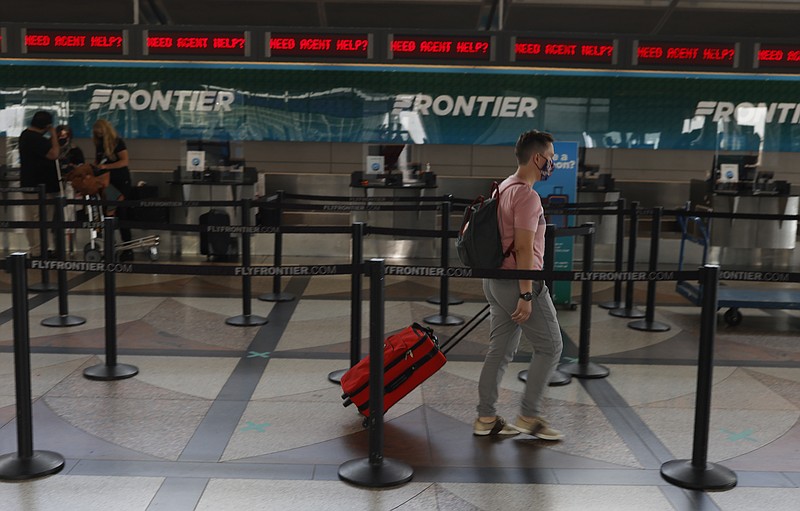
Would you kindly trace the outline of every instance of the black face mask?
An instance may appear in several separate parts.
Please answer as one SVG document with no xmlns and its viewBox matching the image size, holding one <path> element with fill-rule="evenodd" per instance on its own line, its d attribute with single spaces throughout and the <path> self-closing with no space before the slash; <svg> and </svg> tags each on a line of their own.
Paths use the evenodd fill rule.
<svg viewBox="0 0 800 511">
<path fill-rule="evenodd" d="M 59 138 L 58 141 L 60 146 L 65 146 L 68 144 L 69 140 L 68 138 Z"/>
</svg>

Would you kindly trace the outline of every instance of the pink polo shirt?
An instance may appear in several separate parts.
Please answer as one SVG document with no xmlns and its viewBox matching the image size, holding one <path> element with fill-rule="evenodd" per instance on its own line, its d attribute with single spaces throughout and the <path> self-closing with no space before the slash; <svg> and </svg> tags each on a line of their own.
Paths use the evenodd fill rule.
<svg viewBox="0 0 800 511">
<path fill-rule="evenodd" d="M 543 270 L 545 228 L 546 224 L 540 196 L 523 180 L 513 175 L 505 179 L 499 186 L 500 194 L 500 200 L 498 204 L 501 234 L 504 252 L 510 247 L 514 239 L 514 228 L 533 231 L 534 270 Z M 515 255 L 513 251 L 502 263 L 500 269 L 517 269 Z M 512 183 L 523 183 L 523 185 L 508 186 Z"/>
</svg>

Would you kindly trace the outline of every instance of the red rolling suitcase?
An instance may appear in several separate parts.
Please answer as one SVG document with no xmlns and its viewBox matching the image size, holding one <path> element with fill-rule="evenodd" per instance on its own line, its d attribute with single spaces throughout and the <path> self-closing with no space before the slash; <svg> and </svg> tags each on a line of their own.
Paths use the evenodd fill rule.
<svg viewBox="0 0 800 511">
<path fill-rule="evenodd" d="M 438 340 L 430 329 L 415 323 L 401 331 L 386 338 L 384 342 L 384 412 L 405 396 L 441 368 L 445 364 L 446 359 L 438 344 Z M 369 374 L 370 358 L 367 356 L 346 372 L 341 379 L 341 386 L 343 391 L 344 407 L 354 403 L 362 415 L 369 417 Z"/>
</svg>

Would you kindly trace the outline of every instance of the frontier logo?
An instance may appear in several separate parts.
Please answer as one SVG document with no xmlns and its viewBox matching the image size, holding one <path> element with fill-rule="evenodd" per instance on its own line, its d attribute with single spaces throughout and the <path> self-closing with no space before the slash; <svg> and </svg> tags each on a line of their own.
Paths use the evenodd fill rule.
<svg viewBox="0 0 800 511">
<path fill-rule="evenodd" d="M 725 122 L 731 122 L 732 115 L 738 123 L 754 121 L 757 117 L 763 115 L 767 123 L 774 123 L 783 124 L 790 120 L 792 124 L 800 124 L 800 112 L 799 103 L 754 103 L 744 102 L 736 104 L 729 102 L 705 101 L 698 101 L 694 116 L 706 117 L 712 115 L 712 121 L 717 122 L 721 120 Z"/>
<path fill-rule="evenodd" d="M 235 99 L 235 93 L 228 91 L 168 90 L 167 91 L 138 89 L 133 91 L 122 89 L 94 89 L 88 111 L 98 110 L 102 107 L 106 106 L 108 110 L 126 110 L 130 109 L 136 111 L 150 110 L 201 111 L 207 112 L 216 111 L 231 111 L 231 105 Z"/>
<path fill-rule="evenodd" d="M 532 118 L 538 105 L 538 100 L 533 97 L 499 96 L 459 96 L 441 95 L 435 97 L 423 94 L 401 94 L 396 96 L 392 110 L 393 115 L 403 112 L 413 112 L 423 115 L 433 114 L 438 116 L 495 117 L 514 118 L 525 117 Z"/>
</svg>

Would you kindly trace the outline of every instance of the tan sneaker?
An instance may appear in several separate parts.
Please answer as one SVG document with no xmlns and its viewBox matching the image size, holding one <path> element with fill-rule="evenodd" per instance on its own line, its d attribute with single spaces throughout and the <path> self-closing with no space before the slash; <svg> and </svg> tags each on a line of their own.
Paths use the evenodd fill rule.
<svg viewBox="0 0 800 511">
<path fill-rule="evenodd" d="M 516 435 L 520 432 L 509 426 L 503 418 L 497 415 L 495 422 L 485 423 L 480 421 L 480 419 L 476 419 L 473 426 L 473 433 L 478 436 L 497 435 Z"/>
<path fill-rule="evenodd" d="M 551 428 L 545 420 L 537 417 L 531 420 L 526 419 L 519 415 L 514 422 L 510 426 L 519 432 L 532 435 L 540 439 L 545 440 L 554 441 L 562 439 L 564 437 L 563 433 L 555 429 Z"/>
</svg>

